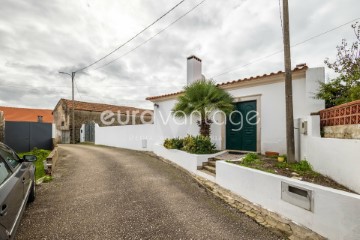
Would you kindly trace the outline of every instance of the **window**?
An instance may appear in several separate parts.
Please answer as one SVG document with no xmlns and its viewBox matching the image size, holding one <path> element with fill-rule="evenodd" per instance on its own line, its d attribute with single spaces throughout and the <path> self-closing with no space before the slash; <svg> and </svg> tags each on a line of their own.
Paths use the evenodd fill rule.
<svg viewBox="0 0 360 240">
<path fill-rule="evenodd" d="M 20 163 L 20 159 L 18 157 L 11 149 L 5 148 L 0 148 L 0 155 L 11 167 L 15 169 Z"/>
<path fill-rule="evenodd" d="M 65 122 L 63 120 L 61 123 L 61 126 L 64 126 L 65 124 Z"/>
<path fill-rule="evenodd" d="M 43 122 L 43 116 L 38 116 L 38 122 L 41 123 Z"/>
<path fill-rule="evenodd" d="M 6 164 L 1 158 L 0 161 L 0 185 L 9 177 L 11 173 L 10 172 L 10 171 L 6 165 Z"/>
</svg>

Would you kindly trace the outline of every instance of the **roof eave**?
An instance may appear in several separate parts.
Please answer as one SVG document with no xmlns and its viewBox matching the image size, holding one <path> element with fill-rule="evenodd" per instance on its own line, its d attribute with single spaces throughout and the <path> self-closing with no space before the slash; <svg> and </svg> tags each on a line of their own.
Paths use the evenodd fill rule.
<svg viewBox="0 0 360 240">
<path fill-rule="evenodd" d="M 220 83 L 216 85 L 223 89 L 231 89 L 243 87 L 257 86 L 262 85 L 268 84 L 272 84 L 277 82 L 281 82 L 285 81 L 285 73 L 281 71 L 274 73 L 266 74 L 259 76 L 241 79 L 235 80 L 230 82 Z M 151 97 L 145 99 L 152 102 L 159 102 L 174 99 L 183 94 L 185 92 L 181 91 L 182 92 L 178 92 L 159 96 Z M 295 68 L 292 73 L 293 80 L 302 79 L 305 75 L 308 68 L 307 66 L 304 66 L 300 68 Z M 281 78 L 278 77 L 281 76 Z"/>
</svg>

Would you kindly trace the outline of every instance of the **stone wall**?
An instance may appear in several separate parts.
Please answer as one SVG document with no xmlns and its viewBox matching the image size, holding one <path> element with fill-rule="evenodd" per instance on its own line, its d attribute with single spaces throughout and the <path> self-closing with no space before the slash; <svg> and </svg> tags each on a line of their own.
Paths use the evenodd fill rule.
<svg viewBox="0 0 360 240">
<path fill-rule="evenodd" d="M 320 123 L 324 133 L 324 137 L 329 138 L 352 139 L 360 139 L 360 100 L 355 101 L 337 106 L 320 111 Z"/>
<path fill-rule="evenodd" d="M 354 124 L 352 125 L 345 125 L 329 126 L 325 126 L 324 129 L 324 137 L 326 138 L 330 138 L 349 139 L 360 139 L 360 124 Z"/>
<path fill-rule="evenodd" d="M 4 142 L 5 132 L 5 123 L 3 113 L 4 112 L 0 111 L 0 142 Z"/>
</svg>

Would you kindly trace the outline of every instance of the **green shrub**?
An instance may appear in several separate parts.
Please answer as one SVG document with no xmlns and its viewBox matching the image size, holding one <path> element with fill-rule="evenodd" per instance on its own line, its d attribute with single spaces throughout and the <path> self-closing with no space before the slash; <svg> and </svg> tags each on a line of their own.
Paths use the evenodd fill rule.
<svg viewBox="0 0 360 240">
<path fill-rule="evenodd" d="M 179 149 L 179 150 L 183 148 L 183 139 L 177 138 L 174 138 L 170 139 L 165 139 L 164 143 L 164 147 L 170 149 Z"/>
<path fill-rule="evenodd" d="M 305 161 L 307 160 L 303 160 L 298 162 L 292 163 L 282 162 L 276 163 L 275 167 L 285 169 L 287 168 L 291 170 L 292 171 L 299 173 L 312 172 L 312 167 L 309 162 Z"/>
<path fill-rule="evenodd" d="M 188 135 L 188 136 L 184 138 L 184 146 L 182 150 L 183 150 L 190 153 L 199 154 L 209 154 L 214 152 L 215 150 L 215 144 L 212 143 L 210 137 L 208 137 L 200 135 L 193 137 L 195 136 Z"/>
<path fill-rule="evenodd" d="M 255 163 L 258 159 L 259 161 L 259 157 L 258 154 L 254 153 L 248 153 L 248 155 L 247 153 L 243 159 L 242 158 L 242 163 L 246 165 L 249 165 Z"/>
<path fill-rule="evenodd" d="M 215 144 L 212 143 L 210 137 L 206 137 L 201 135 L 197 136 L 193 136 L 189 135 L 188 136 L 182 139 L 178 138 L 169 139 L 165 139 L 164 143 L 164 147 L 168 148 L 169 149 L 177 149 L 196 154 L 207 154 L 214 153 L 215 149 Z"/>
<path fill-rule="evenodd" d="M 295 166 L 293 166 L 294 170 L 296 170 L 302 172 L 311 171 L 312 169 L 312 167 L 308 161 L 304 160 L 301 161 L 293 165 Z"/>
</svg>

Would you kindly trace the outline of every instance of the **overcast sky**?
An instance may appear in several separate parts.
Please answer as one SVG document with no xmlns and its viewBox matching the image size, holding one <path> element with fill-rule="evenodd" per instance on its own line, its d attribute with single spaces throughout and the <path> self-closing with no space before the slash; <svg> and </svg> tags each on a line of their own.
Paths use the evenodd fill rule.
<svg viewBox="0 0 360 240">
<path fill-rule="evenodd" d="M 213 79 L 222 82 L 277 71 L 283 69 L 283 57 L 282 53 L 256 61 L 282 49 L 282 36 L 278 0 L 225 0 L 207 0 L 184 18 L 134 51 L 122 57 L 127 52 L 147 40 L 196 5 L 202 0 L 188 0 L 143 34 L 108 58 L 83 72 L 76 74 L 77 89 L 74 94 L 77 100 L 152 108 L 152 104 L 144 100 L 147 97 L 177 91 L 186 84 L 186 57 L 194 54 L 203 60 L 203 73 L 208 79 L 230 70 L 235 70 Z M 117 47 L 140 31 L 181 0 L 78 0 L 74 1 L 46 0 L 1 0 L 0 15 L 0 105 L 22 107 L 53 108 L 60 98 L 71 98 L 71 82 L 69 76 L 57 74 L 60 71 L 71 72 L 87 65 L 100 58 Z M 328 30 L 360 17 L 360 0 L 290 0 L 291 41 L 293 45 Z M 349 24 L 341 28 L 293 48 L 292 49 L 292 64 L 306 63 L 311 67 L 323 67 L 326 56 L 334 59 L 336 53 L 336 45 L 340 44 L 342 39 L 355 40 Z M 94 69 L 112 60 L 118 60 L 100 69 Z"/>
</svg>

